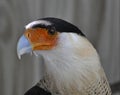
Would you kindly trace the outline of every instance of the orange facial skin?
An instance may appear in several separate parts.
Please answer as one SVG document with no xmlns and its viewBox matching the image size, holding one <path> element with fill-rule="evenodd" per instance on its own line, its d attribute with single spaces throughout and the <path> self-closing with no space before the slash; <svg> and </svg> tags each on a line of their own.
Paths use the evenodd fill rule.
<svg viewBox="0 0 120 95">
<path fill-rule="evenodd" d="M 53 34 L 49 34 L 47 29 L 43 28 L 36 28 L 34 29 L 30 28 L 32 29 L 27 29 L 24 34 L 27 38 L 29 41 L 31 45 L 33 50 L 49 50 L 55 47 L 57 43 L 58 36 L 58 32 L 56 32 Z"/>
</svg>

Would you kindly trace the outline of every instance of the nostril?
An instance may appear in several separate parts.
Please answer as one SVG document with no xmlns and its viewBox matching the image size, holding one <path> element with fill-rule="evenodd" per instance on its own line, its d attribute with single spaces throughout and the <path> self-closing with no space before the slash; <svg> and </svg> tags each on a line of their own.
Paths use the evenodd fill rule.
<svg viewBox="0 0 120 95">
<path fill-rule="evenodd" d="M 28 38 L 32 36 L 30 35 L 32 34 L 28 33 L 26 35 Z"/>
</svg>

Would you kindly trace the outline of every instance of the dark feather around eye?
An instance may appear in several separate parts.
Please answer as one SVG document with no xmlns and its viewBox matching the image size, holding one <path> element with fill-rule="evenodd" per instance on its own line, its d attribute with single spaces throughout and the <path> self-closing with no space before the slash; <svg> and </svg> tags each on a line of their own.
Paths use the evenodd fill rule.
<svg viewBox="0 0 120 95">
<path fill-rule="evenodd" d="M 55 27 L 52 27 L 48 29 L 48 34 L 52 35 L 56 34 L 56 30 Z"/>
</svg>

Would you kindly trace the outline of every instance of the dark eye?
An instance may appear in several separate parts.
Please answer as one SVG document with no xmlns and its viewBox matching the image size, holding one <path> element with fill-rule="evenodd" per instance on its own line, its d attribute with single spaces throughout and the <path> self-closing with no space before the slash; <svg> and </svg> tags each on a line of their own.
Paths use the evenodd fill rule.
<svg viewBox="0 0 120 95">
<path fill-rule="evenodd" d="M 53 28 L 48 29 L 48 34 L 52 35 L 56 34 L 56 30 L 55 27 L 51 27 Z"/>
</svg>

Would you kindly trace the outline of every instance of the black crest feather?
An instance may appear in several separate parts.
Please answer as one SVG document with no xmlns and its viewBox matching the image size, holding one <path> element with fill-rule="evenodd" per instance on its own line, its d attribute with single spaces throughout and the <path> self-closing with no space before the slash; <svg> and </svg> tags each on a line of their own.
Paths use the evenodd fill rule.
<svg viewBox="0 0 120 95">
<path fill-rule="evenodd" d="M 51 23 L 51 25 L 55 27 L 57 31 L 62 32 L 71 32 L 79 34 L 82 36 L 86 36 L 81 32 L 81 30 L 74 25 L 64 20 L 58 18 L 48 17 L 46 18 L 42 18 L 37 20 L 43 20 L 47 21 Z M 37 27 L 47 27 L 43 25 L 38 25 L 40 24 L 36 25 L 35 24 L 34 28 Z"/>
</svg>

